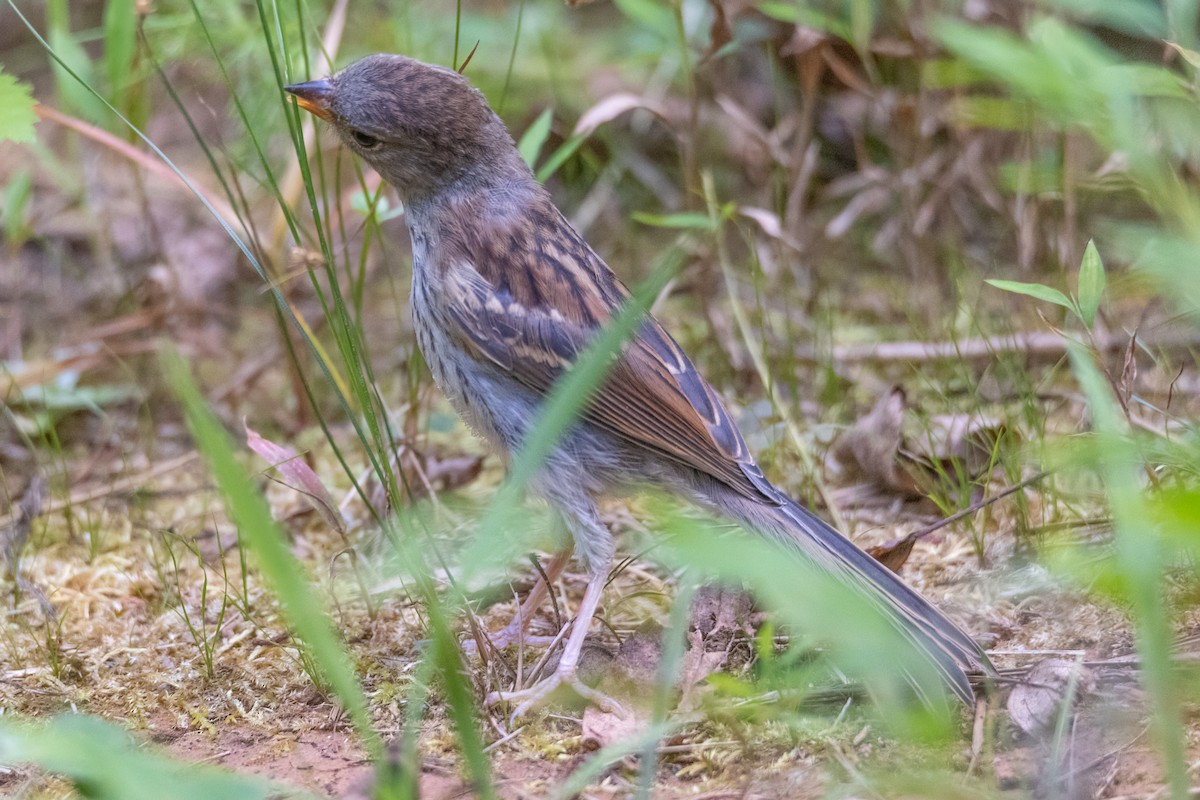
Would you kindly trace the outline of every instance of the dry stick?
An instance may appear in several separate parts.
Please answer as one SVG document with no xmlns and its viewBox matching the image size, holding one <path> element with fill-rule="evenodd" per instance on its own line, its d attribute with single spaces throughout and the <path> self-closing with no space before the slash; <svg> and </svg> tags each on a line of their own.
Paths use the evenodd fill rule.
<svg viewBox="0 0 1200 800">
<path fill-rule="evenodd" d="M 947 360 L 961 360 L 974 361 L 990 359 L 1002 354 L 1016 353 L 1045 358 L 1065 356 L 1069 340 L 1060 334 L 1051 332 L 1013 333 L 1012 334 L 947 342 L 902 341 L 860 345 L 847 345 L 835 346 L 828 358 L 837 363 L 848 364 L 908 361 L 920 363 Z M 1200 347 L 1200 334 L 1193 331 L 1166 334 L 1154 338 L 1140 337 L 1147 347 L 1177 349 Z M 1128 343 L 1129 334 L 1122 332 L 1109 332 L 1095 337 L 1095 349 L 1104 353 L 1122 350 Z M 810 347 L 797 350 L 796 359 L 809 363 L 823 363 L 827 358 Z"/>
<path fill-rule="evenodd" d="M 989 702 L 987 698 L 981 697 L 976 699 L 972 732 L 971 757 L 966 773 L 968 777 L 972 775 L 978 765 L 982 752 L 984 742 Z"/>
<path fill-rule="evenodd" d="M 92 502 L 112 496 L 131 492 L 156 478 L 187 465 L 198 458 L 198 453 L 193 451 L 154 466 L 138 474 L 113 482 L 107 486 L 101 487 L 50 503 L 42 511 L 43 516 L 57 513 L 67 508 Z M 0 518 L 0 528 L 13 522 L 13 514 Z"/>
<path fill-rule="evenodd" d="M 74 352 L 62 357 L 27 361 L 11 369 L 6 364 L 0 376 L 0 393 L 8 397 L 21 395 L 27 389 L 47 383 L 62 373 L 71 370 L 81 373 L 85 373 L 108 361 L 110 356 L 107 351 L 76 348 Z"/>
<path fill-rule="evenodd" d="M 1009 487 L 996 494 L 983 499 L 945 518 L 911 533 L 891 545 L 884 545 L 889 549 L 918 540 L 932 533 L 980 510 L 1035 483 L 1052 474 L 1053 470 L 1044 470 Z"/>
<path fill-rule="evenodd" d="M 529 557 L 541 579 L 546 584 L 554 612 L 557 627 L 561 628 L 564 624 L 560 608 L 553 587 L 549 578 L 536 555 L 534 554 Z M 518 614 L 520 610 L 518 606 Z"/>
</svg>

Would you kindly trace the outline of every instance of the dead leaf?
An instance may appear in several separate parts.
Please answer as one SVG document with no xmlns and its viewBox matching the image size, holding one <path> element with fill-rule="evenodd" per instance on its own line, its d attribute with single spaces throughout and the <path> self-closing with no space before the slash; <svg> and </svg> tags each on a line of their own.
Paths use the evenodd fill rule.
<svg viewBox="0 0 1200 800">
<path fill-rule="evenodd" d="M 612 673 L 615 659 L 614 653 L 606 647 L 589 641 L 585 644 L 581 651 L 577 674 L 580 680 L 587 685 L 595 687 Z M 547 669 L 557 666 L 560 653 L 548 661 Z"/>
<path fill-rule="evenodd" d="M 649 722 L 649 704 L 647 700 L 652 694 L 662 656 L 662 628 L 655 623 L 648 621 L 623 641 L 615 656 L 604 648 L 597 646 L 585 646 L 579 668 L 581 680 L 590 685 L 605 684 L 605 690 L 617 684 L 623 707 L 623 716 L 602 710 L 589 704 L 582 715 L 583 741 L 585 748 L 594 749 L 625 739 L 642 731 Z"/>
<path fill-rule="evenodd" d="M 630 93 L 616 93 L 603 99 L 582 114 L 578 120 L 574 129 L 572 135 L 584 137 L 590 136 L 599 126 L 614 119 L 627 112 L 639 108 L 643 108 L 660 117 L 664 117 L 663 113 L 657 106 L 650 103 L 646 98 Z"/>
<path fill-rule="evenodd" d="M 1014 724 L 1027 735 L 1034 735 L 1047 729 L 1054 724 L 1060 713 L 1060 708 L 1065 701 L 1074 702 L 1094 690 L 1094 679 L 1090 671 L 1077 661 L 1058 658 L 1049 658 L 1037 663 L 1009 695 L 1007 709 Z M 1075 675 L 1073 696 L 1068 698 L 1067 693 L 1072 680 Z"/>
<path fill-rule="evenodd" d="M 860 419 L 836 440 L 830 452 L 834 467 L 839 470 L 848 482 L 868 482 L 882 489 L 908 496 L 919 496 L 923 493 L 911 475 L 899 468 L 898 462 L 904 418 L 906 411 L 906 394 L 901 387 L 895 386 L 877 402 L 873 409 Z"/>
<path fill-rule="evenodd" d="M 829 37 L 825 32 L 815 28 L 801 25 L 797 25 L 793 30 L 792 35 L 788 43 L 781 48 L 780 54 L 784 56 L 797 56 L 806 54 L 819 48 L 827 42 Z"/>
<path fill-rule="evenodd" d="M 753 658 L 753 630 L 750 620 L 754 605 L 748 593 L 740 590 L 717 585 L 707 585 L 698 589 L 693 599 L 688 631 L 688 648 L 682 660 L 679 682 L 683 694 L 677 706 L 683 711 L 696 708 L 707 688 L 706 677 L 718 671 L 741 668 Z"/>
<path fill-rule="evenodd" d="M 713 11 L 713 17 L 710 29 L 710 44 L 705 53 L 701 56 L 700 63 L 704 63 L 710 59 L 726 45 L 733 41 L 733 32 L 725 11 L 722 0 L 708 0 L 709 4 Z"/>
<path fill-rule="evenodd" d="M 861 63 L 854 56 L 853 50 L 846 50 L 847 57 L 843 57 L 834 47 L 825 47 L 823 51 L 823 55 L 830 72 L 848 88 L 865 96 L 872 98 L 876 93 L 871 83 L 862 70 Z"/>
<path fill-rule="evenodd" d="M 1036 779 L 1038 768 L 1038 760 L 1036 752 L 1030 748 L 1016 748 L 1005 752 L 998 753 L 993 760 L 992 767 L 998 788 L 1002 790 L 1012 790 L 1032 786 Z"/>
<path fill-rule="evenodd" d="M 826 224 L 824 232 L 827 238 L 835 240 L 844 237 L 861 217 L 877 213 L 886 209 L 893 199 L 891 189 L 880 186 L 870 186 L 854 195 L 837 215 Z"/>
<path fill-rule="evenodd" d="M 457 454 L 444 457 L 428 454 L 400 443 L 395 447 L 391 460 L 392 467 L 398 471 L 397 482 L 401 490 L 412 500 L 427 496 L 433 492 L 448 491 L 464 486 L 474 480 L 481 473 L 484 460 L 483 456 L 475 455 Z M 373 471 L 368 480 L 366 491 L 370 505 L 382 514 L 389 513 L 388 491 Z"/>
<path fill-rule="evenodd" d="M 693 597 L 688 630 L 697 630 L 710 648 L 724 650 L 733 638 L 753 636 L 750 619 L 753 612 L 753 602 L 748 592 L 720 585 L 706 585 L 699 588 Z"/>
<path fill-rule="evenodd" d="M 1129 403 L 1134 391 L 1137 380 L 1137 366 L 1136 355 L 1138 334 L 1136 329 L 1131 336 L 1125 351 L 1119 386 L 1118 396 L 1124 409 L 1128 412 Z"/>
<path fill-rule="evenodd" d="M 248 447 L 278 470 L 284 478 L 285 484 L 302 493 L 313 507 L 327 523 L 339 533 L 345 535 L 346 525 L 340 511 L 320 479 L 312 469 L 295 451 L 272 442 L 251 429 L 244 423 Z"/>
<path fill-rule="evenodd" d="M 192 540 L 195 547 L 204 563 L 212 565 L 218 563 L 225 553 L 231 550 L 238 542 L 237 528 L 230 528 L 220 529 L 207 527 L 198 534 Z"/>
<path fill-rule="evenodd" d="M 882 545 L 867 548 L 866 552 L 893 572 L 899 573 L 909 557 L 917 540 L 915 537 L 907 536 L 900 539 L 894 540 Z"/>
<path fill-rule="evenodd" d="M 747 206 L 742 206 L 737 209 L 739 214 L 755 222 L 766 235 L 785 244 L 790 248 L 798 252 L 802 251 L 803 247 L 796 239 L 784 230 L 779 216 L 775 213 L 765 209 Z"/>
</svg>

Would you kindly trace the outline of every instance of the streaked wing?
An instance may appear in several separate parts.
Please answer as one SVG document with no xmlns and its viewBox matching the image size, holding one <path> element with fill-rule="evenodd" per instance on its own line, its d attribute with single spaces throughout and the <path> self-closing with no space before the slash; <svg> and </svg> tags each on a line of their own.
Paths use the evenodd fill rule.
<svg viewBox="0 0 1200 800">
<path fill-rule="evenodd" d="M 536 391 L 546 394 L 628 293 L 607 268 L 569 227 L 557 229 L 572 239 L 558 244 L 539 241 L 542 259 L 550 249 L 555 263 L 554 276 L 538 282 L 537 292 L 523 292 L 530 274 L 512 263 L 513 259 L 539 257 L 525 248 L 511 246 L 499 253 L 484 245 L 451 268 L 446 276 L 455 287 L 450 312 L 463 344 Z M 622 438 L 715 477 L 746 497 L 778 503 L 782 498 L 765 479 L 715 391 L 701 377 L 676 342 L 653 318 L 647 320 L 584 411 L 588 421 Z M 545 289 L 559 288 L 551 303 Z M 514 276 L 514 271 L 527 281 L 523 286 Z M 584 264 L 567 253 L 583 255 Z"/>
</svg>

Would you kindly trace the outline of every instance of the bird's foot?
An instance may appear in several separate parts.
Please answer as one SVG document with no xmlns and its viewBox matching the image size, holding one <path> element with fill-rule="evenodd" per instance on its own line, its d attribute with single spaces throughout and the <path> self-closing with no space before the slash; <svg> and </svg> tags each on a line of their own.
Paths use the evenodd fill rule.
<svg viewBox="0 0 1200 800">
<path fill-rule="evenodd" d="M 491 706 L 503 703 L 517 703 L 510 717 L 510 725 L 542 702 L 561 686 L 566 685 L 603 711 L 625 717 L 626 712 L 619 702 L 582 682 L 572 669 L 558 669 L 553 674 L 528 688 L 509 692 L 495 691 L 488 694 L 485 699 L 485 705 Z"/>
<path fill-rule="evenodd" d="M 515 621 L 499 631 L 492 633 L 481 629 L 482 634 L 490 644 L 491 649 L 498 651 L 503 650 L 514 644 L 520 643 L 524 646 L 543 648 L 549 647 L 559 640 L 560 636 L 550 636 L 532 635 L 523 633 L 519 624 Z M 479 650 L 480 642 L 472 636 L 462 641 L 462 647 L 467 654 L 476 654 Z"/>
</svg>

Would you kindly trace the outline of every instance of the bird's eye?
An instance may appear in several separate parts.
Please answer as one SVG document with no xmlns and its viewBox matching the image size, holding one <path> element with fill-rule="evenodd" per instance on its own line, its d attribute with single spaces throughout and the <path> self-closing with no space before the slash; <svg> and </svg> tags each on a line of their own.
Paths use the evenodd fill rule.
<svg viewBox="0 0 1200 800">
<path fill-rule="evenodd" d="M 380 141 L 376 138 L 360 131 L 351 131 L 351 135 L 357 144 L 364 149 L 372 149 L 379 145 Z"/>
</svg>

